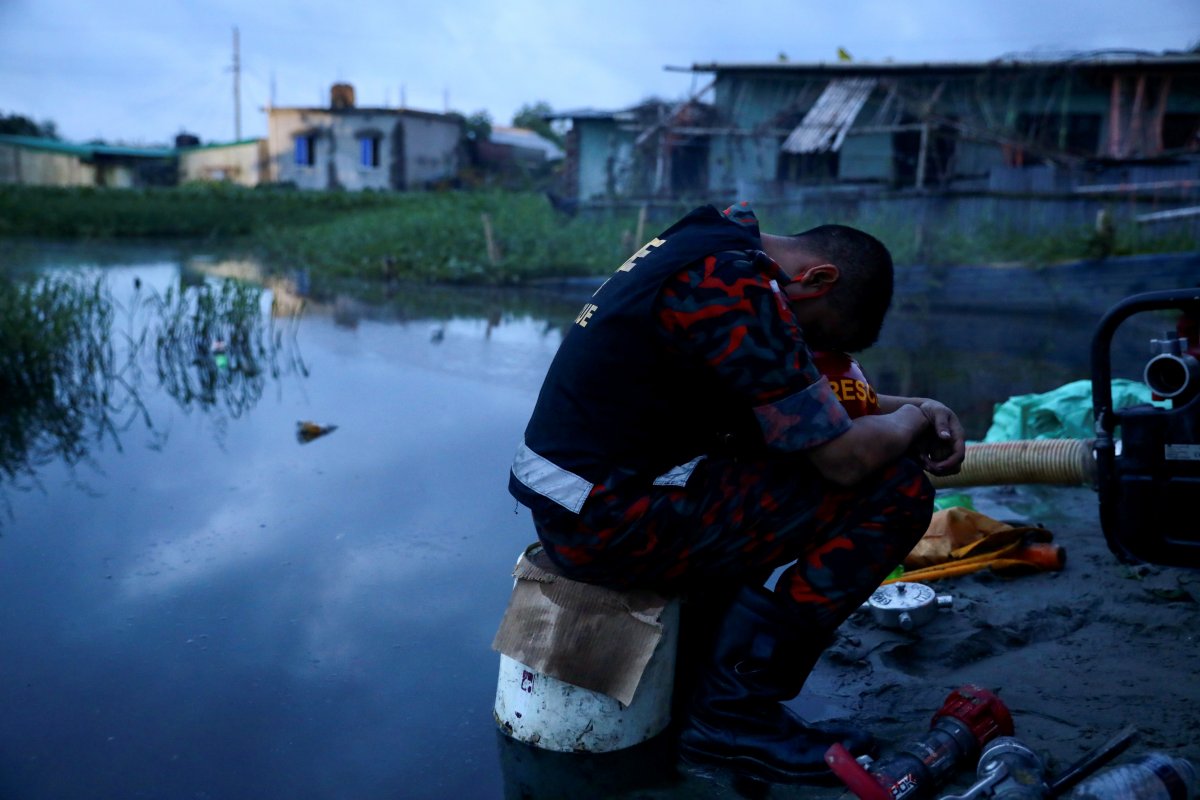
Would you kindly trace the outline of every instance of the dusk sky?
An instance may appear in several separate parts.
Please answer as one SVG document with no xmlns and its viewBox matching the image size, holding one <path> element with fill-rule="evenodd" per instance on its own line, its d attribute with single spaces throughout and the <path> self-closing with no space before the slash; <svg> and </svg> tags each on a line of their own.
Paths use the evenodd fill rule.
<svg viewBox="0 0 1200 800">
<path fill-rule="evenodd" d="M 663 68 L 714 62 L 775 61 L 783 54 L 797 62 L 836 61 L 839 46 L 860 62 L 973 61 L 1111 49 L 1152 51 L 1185 50 L 1200 44 L 1199 0 L 1005 0 L 838 0 L 751 0 L 741 3 L 683 0 L 534 3 L 529 0 L 449 0 L 439 3 L 367 0 L 357 2 L 178 0 L 0 0 L 0 111 L 55 122 L 62 138 L 143 144 L 168 143 L 183 130 L 208 142 L 234 139 L 233 28 L 240 34 L 242 138 L 266 135 L 265 105 L 326 105 L 332 82 L 353 83 L 359 106 L 406 106 L 424 110 L 488 111 L 496 124 L 507 124 L 521 104 L 544 100 L 557 110 L 584 107 L 620 109 L 652 96 L 678 100 L 708 82 L 706 77 Z"/>
</svg>

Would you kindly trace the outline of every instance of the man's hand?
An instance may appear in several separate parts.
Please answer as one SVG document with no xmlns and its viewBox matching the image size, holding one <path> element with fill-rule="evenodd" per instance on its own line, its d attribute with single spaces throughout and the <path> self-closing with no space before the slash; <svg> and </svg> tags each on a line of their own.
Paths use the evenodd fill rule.
<svg viewBox="0 0 1200 800">
<path fill-rule="evenodd" d="M 952 410 L 940 402 L 925 398 L 906 398 L 879 395 L 879 404 L 884 413 L 867 415 L 854 419 L 851 429 L 837 438 L 807 451 L 808 458 L 824 477 L 842 486 L 851 486 L 888 463 L 907 454 L 920 462 L 923 469 L 934 475 L 950 475 L 958 472 L 965 456 L 965 435 L 960 422 Z"/>
<path fill-rule="evenodd" d="M 929 422 L 926 433 L 917 439 L 918 451 L 915 455 L 920 459 L 925 470 L 934 475 L 952 475 L 958 473 L 965 456 L 965 435 L 962 426 L 955 413 L 948 407 L 936 400 L 924 399 L 917 405 Z"/>
</svg>

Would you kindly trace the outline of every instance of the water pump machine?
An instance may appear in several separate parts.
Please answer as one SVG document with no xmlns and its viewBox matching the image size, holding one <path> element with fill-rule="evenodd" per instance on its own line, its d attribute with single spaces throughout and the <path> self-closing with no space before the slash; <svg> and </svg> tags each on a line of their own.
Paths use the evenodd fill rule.
<svg viewBox="0 0 1200 800">
<path fill-rule="evenodd" d="M 1122 560 L 1148 562 L 1162 565 L 1200 568 L 1200 516 L 1195 512 L 1200 494 L 1200 287 L 1188 289 L 1149 292 L 1131 296 L 1112 307 L 1098 323 L 1091 347 L 1092 390 L 1096 435 L 1094 446 L 1101 526 L 1110 549 Z M 1144 312 L 1170 312 L 1175 325 L 1150 342 L 1150 356 L 1141 376 L 1158 400 L 1169 401 L 1167 406 L 1145 404 L 1114 410 L 1111 382 L 1111 342 L 1118 327 L 1131 316 Z"/>
</svg>

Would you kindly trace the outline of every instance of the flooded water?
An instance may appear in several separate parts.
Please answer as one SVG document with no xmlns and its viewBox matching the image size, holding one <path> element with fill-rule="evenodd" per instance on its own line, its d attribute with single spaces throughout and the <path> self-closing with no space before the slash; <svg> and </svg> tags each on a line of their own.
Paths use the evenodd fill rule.
<svg viewBox="0 0 1200 800">
<path fill-rule="evenodd" d="M 506 491 L 507 468 L 546 368 L 580 300 L 542 293 L 400 288 L 377 305 L 346 298 L 304 304 L 281 283 L 257 297 L 249 348 L 154 349 L 153 342 L 173 317 L 147 300 L 206 285 L 215 297 L 224 276 L 245 267 L 166 251 L 45 248 L 0 267 L 101 276 L 118 305 L 113 317 L 115 360 L 126 369 L 69 449 L 56 449 L 51 425 L 0 471 L 0 798 L 524 798 L 537 785 L 567 792 L 564 775 L 616 780 L 612 768 L 514 748 L 497 735 L 492 715 L 498 661 L 489 646 L 511 589 L 510 567 L 534 533 Z M 936 393 L 961 411 L 972 437 L 982 437 L 996 401 L 1088 376 L 1087 348 L 1096 315 L 1080 312 L 1014 318 L 918 301 L 899 305 L 878 348 L 862 361 L 884 391 Z M 1126 374 L 1141 368 L 1142 332 L 1117 349 Z M 337 428 L 305 443 L 295 434 L 302 419 Z M 142 331 L 150 331 L 134 364 L 120 358 Z"/>
</svg>

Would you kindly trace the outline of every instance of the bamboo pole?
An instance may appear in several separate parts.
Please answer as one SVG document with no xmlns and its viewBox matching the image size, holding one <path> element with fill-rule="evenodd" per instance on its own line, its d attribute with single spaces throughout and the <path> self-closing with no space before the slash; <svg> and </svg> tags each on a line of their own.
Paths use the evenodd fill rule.
<svg viewBox="0 0 1200 800">
<path fill-rule="evenodd" d="M 499 250 L 493 234 L 493 230 L 490 215 L 484 211 L 481 215 L 486 244 L 487 255 L 490 265 L 494 267 L 498 265 L 500 258 Z"/>
</svg>

